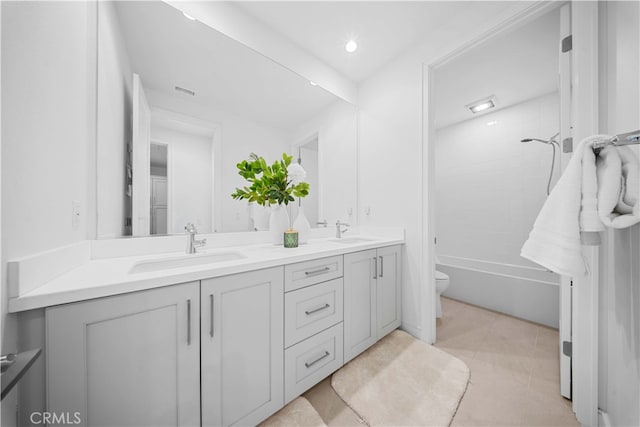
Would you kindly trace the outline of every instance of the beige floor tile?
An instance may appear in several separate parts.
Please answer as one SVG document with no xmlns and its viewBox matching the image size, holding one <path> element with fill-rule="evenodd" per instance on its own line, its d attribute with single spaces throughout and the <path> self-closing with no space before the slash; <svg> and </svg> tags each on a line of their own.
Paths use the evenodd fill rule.
<svg viewBox="0 0 640 427">
<path fill-rule="evenodd" d="M 532 372 L 534 365 L 531 355 L 533 348 L 527 348 L 516 345 L 512 345 L 507 341 L 490 337 L 484 342 L 474 355 L 474 359 L 493 365 L 512 372 L 516 375 L 524 376 L 528 377 Z"/>
<path fill-rule="evenodd" d="M 522 421 L 522 426 L 580 426 L 572 411 L 569 401 L 560 396 L 559 391 L 553 394 L 538 391 L 530 388 L 527 394 L 527 404 L 524 411 Z"/>
<path fill-rule="evenodd" d="M 341 426 L 346 427 L 355 426 L 359 427 L 366 425 L 351 408 L 347 406 L 345 402 L 340 398 L 331 386 L 331 376 L 324 380 L 306 392 L 303 396 L 308 400 L 323 419 L 327 426 Z"/>
<path fill-rule="evenodd" d="M 552 352 L 558 353 L 559 345 L 559 339 L 558 330 L 552 329 L 547 327 L 541 326 L 539 329 L 536 343 L 536 347 L 539 348 L 548 350 Z"/>
<path fill-rule="evenodd" d="M 453 426 L 516 426 L 520 424 L 521 419 L 525 406 L 524 396 L 526 395 L 526 387 L 522 386 L 520 392 L 524 398 L 522 398 L 510 388 L 494 388 L 487 384 L 482 384 L 470 383 L 451 424 Z"/>
<path fill-rule="evenodd" d="M 535 347 L 537 338 L 540 328 L 539 326 L 524 320 L 517 319 L 509 316 L 501 315 L 493 322 L 491 330 L 491 337 L 507 340 L 512 343 L 522 344 L 526 346 Z"/>
<path fill-rule="evenodd" d="M 444 307 L 450 307 L 450 315 L 443 318 L 437 329 L 438 340 L 436 346 L 461 358 L 469 366 L 471 373 L 470 383 L 451 426 L 500 426 L 504 425 L 543 426 L 574 426 L 578 425 L 571 409 L 571 402 L 560 395 L 559 386 L 559 370 L 558 331 L 553 329 L 448 299 Z"/>
<path fill-rule="evenodd" d="M 500 364 L 487 362 L 477 359 L 473 359 L 465 362 L 470 369 L 471 375 L 470 381 L 475 384 L 489 385 L 496 388 L 505 389 L 519 390 L 523 387 L 528 387 L 530 379 L 530 375 L 523 371 L 511 369 Z"/>
</svg>

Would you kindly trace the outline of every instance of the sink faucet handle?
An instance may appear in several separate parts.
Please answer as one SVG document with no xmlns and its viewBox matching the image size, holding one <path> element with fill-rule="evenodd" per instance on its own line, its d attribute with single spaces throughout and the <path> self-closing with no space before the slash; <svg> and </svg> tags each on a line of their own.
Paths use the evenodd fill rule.
<svg viewBox="0 0 640 427">
<path fill-rule="evenodd" d="M 343 231 L 341 228 L 341 226 L 347 226 L 351 225 L 348 223 L 344 223 L 342 222 L 338 219 L 336 223 L 336 238 L 341 238 L 342 233 L 343 233 L 349 230 L 345 228 Z"/>
<path fill-rule="evenodd" d="M 188 223 L 185 225 L 185 229 L 188 233 L 193 234 L 197 233 L 197 230 L 194 224 L 192 223 Z"/>
</svg>

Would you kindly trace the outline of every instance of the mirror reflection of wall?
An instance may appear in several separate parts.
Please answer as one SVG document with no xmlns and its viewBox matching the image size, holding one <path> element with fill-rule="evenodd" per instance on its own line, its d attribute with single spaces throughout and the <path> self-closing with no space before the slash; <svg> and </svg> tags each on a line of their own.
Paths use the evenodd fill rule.
<svg viewBox="0 0 640 427">
<path fill-rule="evenodd" d="M 291 218 L 295 219 L 298 215 L 301 206 L 307 219 L 312 227 L 316 227 L 319 220 L 320 204 L 320 193 L 321 189 L 320 185 L 319 168 L 319 137 L 316 132 L 312 135 L 293 148 L 294 154 L 294 161 L 298 161 L 305 171 L 306 175 L 305 181 L 309 183 L 311 191 L 307 197 L 295 201 L 291 207 Z"/>
<path fill-rule="evenodd" d="M 150 152 L 150 181 L 151 185 L 150 194 L 150 202 L 151 210 L 150 214 L 151 220 L 151 227 L 150 234 L 155 235 L 167 234 L 168 225 L 167 216 L 168 190 L 167 168 L 168 160 L 168 154 L 167 145 L 152 142 Z"/>
<path fill-rule="evenodd" d="M 151 131 L 151 177 L 154 178 L 154 146 L 163 147 L 165 158 L 165 177 L 167 190 L 166 213 L 164 233 L 154 233 L 152 228 L 151 234 L 170 234 L 183 232 L 185 223 L 192 222 L 200 232 L 207 233 L 214 231 L 214 213 L 213 200 L 215 179 L 213 166 L 215 156 L 214 143 L 216 129 L 188 122 L 188 118 L 182 118 L 161 110 L 152 110 Z M 151 185 L 151 196 L 153 201 L 153 185 Z"/>
<path fill-rule="evenodd" d="M 318 134 L 315 169 L 322 170 L 323 156 L 334 152 L 352 166 L 356 163 L 356 108 L 280 65 L 198 21 L 187 20 L 175 7 L 159 1 L 98 3 L 98 172 L 98 238 L 138 235 L 183 233 L 186 222 L 193 222 L 201 233 L 212 232 L 248 231 L 256 229 L 255 209 L 230 197 L 235 188 L 247 184 L 237 173 L 236 164 L 254 152 L 270 161 L 280 158 L 283 152 L 299 155 L 292 147 L 301 131 Z M 127 162 L 132 167 L 134 178 L 142 168 L 136 166 L 136 157 L 127 155 L 128 149 L 137 154 L 135 138 L 141 123 L 131 117 L 135 114 L 133 74 L 139 75 L 151 117 L 149 144 L 167 145 L 167 203 L 165 211 L 153 204 L 152 185 L 144 182 L 128 192 Z M 322 211 L 331 212 L 330 220 L 349 219 L 346 212 L 355 205 L 356 175 L 345 169 L 346 177 L 334 175 L 335 183 L 318 181 L 333 178 L 316 172 L 310 196 L 303 200 L 306 214 L 314 226 Z M 348 197 L 322 199 L 321 188 L 334 188 L 342 185 Z M 200 154 L 186 158 L 180 149 L 189 146 L 200 146 Z M 210 130 L 208 135 L 185 129 L 185 122 Z M 198 138 L 208 139 L 209 155 L 204 154 L 205 142 L 195 143 Z M 148 189 L 149 194 L 139 195 L 140 187 Z M 151 160 L 143 157 L 145 168 Z M 345 146 L 336 152 L 337 144 Z M 149 179 L 154 174 L 143 173 Z"/>
</svg>

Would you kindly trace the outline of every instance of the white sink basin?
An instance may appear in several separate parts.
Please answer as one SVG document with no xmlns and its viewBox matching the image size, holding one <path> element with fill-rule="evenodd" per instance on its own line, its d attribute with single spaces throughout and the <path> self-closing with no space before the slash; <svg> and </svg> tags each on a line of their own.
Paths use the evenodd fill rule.
<svg viewBox="0 0 640 427">
<path fill-rule="evenodd" d="M 331 241 L 344 244 L 351 244 L 367 242 L 373 241 L 374 239 L 362 237 L 357 237 L 353 236 L 355 237 L 350 237 L 335 239 L 331 239 Z"/>
<path fill-rule="evenodd" d="M 221 252 L 196 254 L 186 254 L 182 256 L 171 258 L 166 258 L 154 260 L 141 261 L 137 263 L 130 269 L 129 274 L 133 274 L 151 272 L 193 266 L 198 266 L 246 258 L 246 256 L 240 252 L 234 251 L 219 251 Z"/>
</svg>

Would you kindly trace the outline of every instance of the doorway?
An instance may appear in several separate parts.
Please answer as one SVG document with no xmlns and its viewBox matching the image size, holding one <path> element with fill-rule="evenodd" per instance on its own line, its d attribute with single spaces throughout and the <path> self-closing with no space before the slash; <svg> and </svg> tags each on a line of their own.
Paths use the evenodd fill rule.
<svg viewBox="0 0 640 427">
<path fill-rule="evenodd" d="M 430 260 L 426 271 L 435 279 L 435 269 L 449 275 L 450 287 L 442 294 L 472 304 L 557 328 L 560 323 L 560 277 L 519 257 L 519 252 L 547 195 L 547 185 L 552 188 L 560 173 L 561 113 L 569 104 L 559 84 L 558 74 L 569 76 L 560 52 L 560 43 L 569 22 L 568 5 L 542 5 L 477 41 L 426 67 L 425 91 L 429 96 L 426 137 L 429 142 L 425 155 L 428 168 L 426 206 L 428 214 L 426 249 Z M 570 379 L 570 361 L 564 365 L 563 380 Z M 434 338 L 437 333 L 435 320 L 431 325 Z M 436 297 L 435 282 L 431 286 Z"/>
</svg>

